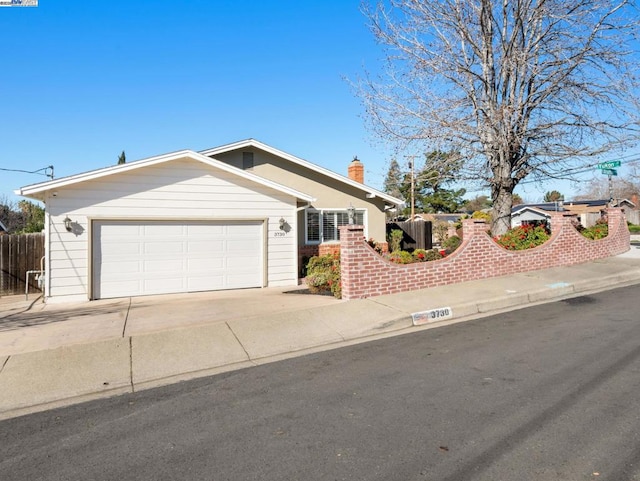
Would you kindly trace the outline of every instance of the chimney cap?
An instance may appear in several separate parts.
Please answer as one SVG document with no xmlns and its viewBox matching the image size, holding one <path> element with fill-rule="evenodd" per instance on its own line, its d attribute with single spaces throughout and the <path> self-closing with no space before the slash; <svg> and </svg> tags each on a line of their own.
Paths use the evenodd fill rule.
<svg viewBox="0 0 640 481">
<path fill-rule="evenodd" d="M 353 162 L 360 162 L 360 161 L 357 157 L 357 155 L 355 155 L 352 161 Z"/>
</svg>

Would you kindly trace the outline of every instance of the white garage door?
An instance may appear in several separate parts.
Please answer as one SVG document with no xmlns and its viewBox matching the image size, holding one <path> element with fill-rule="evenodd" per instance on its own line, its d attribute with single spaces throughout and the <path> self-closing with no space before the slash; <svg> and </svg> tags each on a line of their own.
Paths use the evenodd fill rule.
<svg viewBox="0 0 640 481">
<path fill-rule="evenodd" d="M 160 221 L 95 221 L 93 227 L 93 297 L 97 299 L 145 295 L 256 287 L 263 286 L 263 223 L 259 221 L 253 222 L 182 222 Z"/>
</svg>

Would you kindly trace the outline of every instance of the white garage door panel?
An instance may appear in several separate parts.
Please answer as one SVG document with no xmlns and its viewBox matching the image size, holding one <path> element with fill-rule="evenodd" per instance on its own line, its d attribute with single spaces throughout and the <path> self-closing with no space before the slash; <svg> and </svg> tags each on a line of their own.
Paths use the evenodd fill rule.
<svg viewBox="0 0 640 481">
<path fill-rule="evenodd" d="M 263 222 L 191 222 L 187 223 L 152 221 L 95 221 L 93 229 L 93 298 L 104 298 L 238 288 L 259 287 L 263 286 Z"/>
</svg>

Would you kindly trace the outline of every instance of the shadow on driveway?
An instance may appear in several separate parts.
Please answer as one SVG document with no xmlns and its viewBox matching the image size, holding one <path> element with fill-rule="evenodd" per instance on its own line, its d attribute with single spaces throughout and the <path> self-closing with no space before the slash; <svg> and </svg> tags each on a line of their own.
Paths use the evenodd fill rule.
<svg viewBox="0 0 640 481">
<path fill-rule="evenodd" d="M 71 319 L 75 319 L 92 318 L 99 315 L 119 315 L 123 318 L 126 316 L 127 306 L 122 304 L 94 305 L 70 308 L 44 308 L 36 311 L 32 310 L 33 306 L 41 299 L 37 299 L 30 303 L 22 310 L 18 310 L 0 318 L 0 332 L 15 330 L 27 327 L 50 324 L 67 321 Z"/>
</svg>

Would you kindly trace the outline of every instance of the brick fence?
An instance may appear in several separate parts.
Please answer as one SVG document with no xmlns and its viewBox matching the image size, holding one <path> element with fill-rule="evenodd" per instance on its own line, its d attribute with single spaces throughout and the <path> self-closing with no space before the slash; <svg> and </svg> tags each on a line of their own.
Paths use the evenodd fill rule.
<svg viewBox="0 0 640 481">
<path fill-rule="evenodd" d="M 518 251 L 509 251 L 496 244 L 487 233 L 488 227 L 484 221 L 471 219 L 463 220 L 463 241 L 455 252 L 443 259 L 429 262 L 401 265 L 389 262 L 376 253 L 365 241 L 363 227 L 353 225 L 341 227 L 340 239 L 342 292 L 343 299 L 357 299 L 505 275 L 559 266 L 566 266 L 613 256 L 628 251 L 630 244 L 630 235 L 623 212 L 618 208 L 607 209 L 609 234 L 607 238 L 594 241 L 583 237 L 572 225 L 572 216 L 561 213 L 551 213 L 551 237 L 546 243 L 533 249 Z"/>
</svg>

